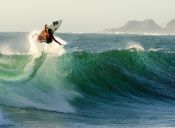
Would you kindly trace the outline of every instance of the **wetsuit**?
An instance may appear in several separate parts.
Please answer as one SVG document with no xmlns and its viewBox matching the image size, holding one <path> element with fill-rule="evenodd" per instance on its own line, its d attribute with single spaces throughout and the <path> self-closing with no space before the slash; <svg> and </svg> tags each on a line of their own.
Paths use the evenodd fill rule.
<svg viewBox="0 0 175 128">
<path fill-rule="evenodd" d="M 54 38 L 52 29 L 49 28 L 48 31 L 48 35 L 46 39 L 46 43 L 50 44 L 53 40 L 57 43 L 61 45 L 61 43 L 59 42 Z"/>
</svg>

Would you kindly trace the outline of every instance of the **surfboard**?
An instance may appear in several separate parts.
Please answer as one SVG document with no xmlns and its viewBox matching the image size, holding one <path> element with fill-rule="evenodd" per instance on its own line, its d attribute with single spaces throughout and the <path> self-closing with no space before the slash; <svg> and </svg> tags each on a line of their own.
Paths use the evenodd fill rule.
<svg viewBox="0 0 175 128">
<path fill-rule="evenodd" d="M 48 27 L 48 28 L 52 29 L 53 33 L 54 31 L 55 33 L 56 29 L 57 31 L 60 26 L 62 22 L 62 20 L 57 20 L 59 21 L 55 21 L 51 23 Z M 40 32 L 40 33 L 37 38 L 37 40 L 39 43 L 44 42 L 46 42 L 46 37 L 44 29 Z"/>
</svg>

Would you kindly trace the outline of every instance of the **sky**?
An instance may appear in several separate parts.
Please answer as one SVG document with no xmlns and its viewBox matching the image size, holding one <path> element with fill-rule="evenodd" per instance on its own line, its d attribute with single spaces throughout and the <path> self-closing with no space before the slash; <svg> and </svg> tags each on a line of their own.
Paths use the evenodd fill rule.
<svg viewBox="0 0 175 128">
<path fill-rule="evenodd" d="M 127 21 L 132 20 L 139 20 L 152 19 L 161 26 L 165 26 L 167 22 L 175 18 L 175 0 L 1 0 L 0 9 L 0 31 L 13 31 L 18 32 L 25 31 L 29 32 L 34 30 L 38 30 L 42 29 L 45 24 L 49 24 L 53 21 L 60 19 L 64 20 L 59 30 L 61 32 L 100 32 L 107 28 L 116 28 L 124 25 Z"/>
</svg>

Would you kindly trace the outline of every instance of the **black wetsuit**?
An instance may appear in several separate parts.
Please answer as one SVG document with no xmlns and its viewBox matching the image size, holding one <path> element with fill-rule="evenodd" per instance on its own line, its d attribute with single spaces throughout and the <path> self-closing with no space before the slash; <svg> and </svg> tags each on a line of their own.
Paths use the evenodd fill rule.
<svg viewBox="0 0 175 128">
<path fill-rule="evenodd" d="M 46 43 L 48 44 L 52 43 L 53 40 L 60 45 L 62 44 L 54 38 L 53 34 L 53 30 L 49 28 L 48 31 L 48 35 L 49 35 L 46 39 Z"/>
<path fill-rule="evenodd" d="M 48 30 L 48 34 L 49 34 L 48 38 L 46 38 L 46 43 L 50 44 L 53 40 L 53 33 L 52 29 L 49 28 Z"/>
</svg>

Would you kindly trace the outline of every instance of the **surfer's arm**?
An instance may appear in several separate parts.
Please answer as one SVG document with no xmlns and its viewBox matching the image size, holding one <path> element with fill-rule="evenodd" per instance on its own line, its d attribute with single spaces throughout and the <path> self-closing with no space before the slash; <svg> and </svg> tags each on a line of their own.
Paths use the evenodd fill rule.
<svg viewBox="0 0 175 128">
<path fill-rule="evenodd" d="M 62 45 L 60 42 L 55 39 L 53 35 L 52 34 L 52 39 L 57 43 L 60 45 Z"/>
</svg>

